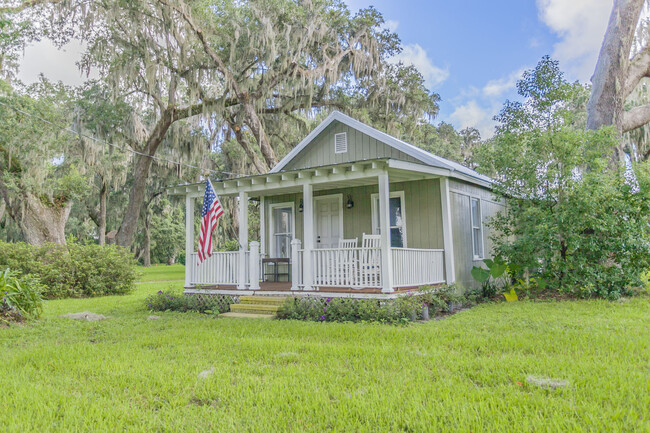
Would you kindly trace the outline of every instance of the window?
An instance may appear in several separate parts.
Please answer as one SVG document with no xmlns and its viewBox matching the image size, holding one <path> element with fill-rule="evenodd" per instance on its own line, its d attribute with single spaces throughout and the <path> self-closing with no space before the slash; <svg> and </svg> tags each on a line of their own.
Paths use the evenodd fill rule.
<svg viewBox="0 0 650 433">
<path fill-rule="evenodd" d="M 472 231 L 473 253 L 475 259 L 483 259 L 483 240 L 482 225 L 481 204 L 480 199 L 476 198 L 470 198 L 471 202 L 471 227 Z"/>
<path fill-rule="evenodd" d="M 407 244 L 404 201 L 404 191 L 390 193 L 389 206 L 390 220 L 389 218 L 391 247 L 406 247 Z M 379 198 L 378 194 L 372 194 L 372 210 L 373 234 L 380 234 L 379 209 Z"/>
<path fill-rule="evenodd" d="M 347 134 L 345 133 L 339 133 L 334 135 L 334 152 L 338 154 L 341 153 L 346 153 L 348 149 L 347 146 Z"/>
<path fill-rule="evenodd" d="M 270 251 L 273 258 L 289 258 L 291 253 L 291 242 L 294 237 L 294 230 L 293 203 L 284 203 L 280 204 L 271 204 L 271 247 Z"/>
</svg>

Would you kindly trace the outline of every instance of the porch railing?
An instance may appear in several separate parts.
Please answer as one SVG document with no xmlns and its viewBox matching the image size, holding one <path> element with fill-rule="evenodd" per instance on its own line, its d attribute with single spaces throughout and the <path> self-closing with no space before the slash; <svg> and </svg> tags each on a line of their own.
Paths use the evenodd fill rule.
<svg viewBox="0 0 650 433">
<path fill-rule="evenodd" d="M 445 282 L 444 271 L 444 250 L 438 249 L 391 248 L 393 267 L 393 287 L 399 287 L 418 286 L 441 283 Z"/>
<path fill-rule="evenodd" d="M 382 288 L 381 269 L 381 250 L 377 248 L 329 248 L 312 250 L 312 287 Z M 443 249 L 391 248 L 393 272 L 393 287 L 405 287 L 444 283 L 444 265 L 445 255 Z M 189 262 L 190 281 L 191 285 L 239 285 L 239 251 L 232 252 L 217 252 L 197 267 L 198 253 L 193 253 Z M 303 261 L 305 252 L 297 242 L 292 253 L 291 278 L 293 287 L 304 288 Z M 251 285 L 251 274 L 258 279 L 263 275 L 261 267 L 261 255 L 256 265 L 256 272 L 251 272 L 250 252 L 246 252 L 246 285 Z"/>
<path fill-rule="evenodd" d="M 208 258 L 199 266 L 197 266 L 198 260 L 198 253 L 191 253 L 191 261 L 189 262 L 190 270 L 190 281 L 192 285 L 214 285 L 218 284 L 231 285 L 237 285 L 239 276 L 239 251 L 230 251 L 226 252 L 213 252 L 212 256 Z M 249 254 L 247 251 L 246 256 L 246 269 L 249 269 Z M 248 283 L 248 272 L 246 271 L 247 279 L 246 283 Z"/>
<path fill-rule="evenodd" d="M 379 248 L 329 248 L 312 250 L 313 285 L 319 287 L 381 288 L 381 274 L 380 270 L 381 258 L 381 252 Z"/>
</svg>

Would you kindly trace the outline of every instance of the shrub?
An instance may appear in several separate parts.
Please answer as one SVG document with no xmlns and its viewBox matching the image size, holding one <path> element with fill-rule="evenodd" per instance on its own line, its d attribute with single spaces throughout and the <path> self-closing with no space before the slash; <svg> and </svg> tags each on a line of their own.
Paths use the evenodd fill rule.
<svg viewBox="0 0 650 433">
<path fill-rule="evenodd" d="M 437 287 L 430 287 L 422 289 L 417 296 L 421 303 L 428 305 L 430 310 L 430 314 L 436 314 L 450 312 L 454 306 L 462 306 L 471 305 L 472 303 L 463 293 L 463 289 L 453 284 Z"/>
<path fill-rule="evenodd" d="M 24 275 L 31 274 L 44 286 L 43 297 L 50 298 L 80 297 L 125 294 L 132 290 L 137 274 L 136 262 L 129 251 L 116 246 L 101 246 L 94 244 L 85 244 L 69 241 L 67 247 L 51 244 L 36 246 L 23 243 L 0 243 L 0 267 L 8 267 Z"/>
<path fill-rule="evenodd" d="M 209 314 L 218 314 L 230 311 L 229 305 L 233 302 L 233 298 L 229 296 L 208 296 L 188 295 L 171 290 L 165 292 L 161 290 L 155 294 L 148 296 L 145 300 L 146 307 L 152 311 L 176 311 L 183 312 L 194 311 Z"/>
<path fill-rule="evenodd" d="M 16 312 L 26 319 L 34 319 L 40 317 L 42 310 L 42 299 L 41 294 L 43 287 L 37 279 L 30 275 L 21 276 L 7 268 L 5 271 L 0 273 L 0 313 L 5 312 Z"/>
<path fill-rule="evenodd" d="M 416 318 L 421 314 L 422 302 L 416 295 L 402 297 L 392 300 L 337 298 L 296 297 L 287 299 L 278 312 L 277 317 L 281 319 L 339 322 L 360 322 L 405 323 Z"/>
</svg>

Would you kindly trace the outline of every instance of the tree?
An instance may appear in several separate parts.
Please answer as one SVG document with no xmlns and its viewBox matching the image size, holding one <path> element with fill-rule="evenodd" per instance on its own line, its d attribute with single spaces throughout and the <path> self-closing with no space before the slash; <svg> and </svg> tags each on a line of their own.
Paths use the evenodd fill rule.
<svg viewBox="0 0 650 433">
<path fill-rule="evenodd" d="M 65 245 L 65 228 L 74 200 L 83 196 L 86 190 L 86 179 L 78 169 L 79 151 L 74 135 L 61 132 L 61 126 L 71 125 L 72 112 L 70 102 L 69 90 L 60 85 L 54 86 L 44 80 L 28 89 L 26 94 L 18 93 L 5 82 L 0 80 L 0 192 L 9 214 L 19 226 L 25 241 L 37 245 L 49 242 Z"/>
<path fill-rule="evenodd" d="M 564 79 L 557 62 L 545 57 L 533 71 L 526 71 L 516 86 L 524 102 L 507 102 L 498 116 L 497 134 L 493 140 L 480 148 L 479 167 L 482 171 L 491 167 L 491 173 L 498 181 L 495 191 L 508 200 L 508 207 L 489 223 L 495 228 L 495 249 L 510 262 L 510 268 L 520 279 L 531 272 L 537 281 L 545 280 L 552 289 L 584 296 L 618 297 L 632 287 L 640 285 L 640 277 L 650 264 L 650 231 L 644 215 L 650 210 L 647 178 L 641 179 L 642 187 L 640 193 L 634 193 L 621 174 L 621 167 L 609 167 L 611 150 L 618 140 L 617 131 L 610 126 L 586 131 L 582 120 L 586 89 L 578 83 L 569 83 Z"/>
<path fill-rule="evenodd" d="M 480 146 L 482 142 L 479 130 L 473 127 L 467 127 L 460 131 L 460 135 L 463 141 L 461 146 L 461 150 L 462 164 L 470 168 L 475 169 L 476 165 L 474 161 L 474 153 L 476 149 Z"/>
<path fill-rule="evenodd" d="M 178 255 L 184 250 L 185 229 L 184 216 L 183 212 L 179 207 L 175 207 L 167 200 L 162 200 L 156 206 L 156 211 L 152 214 L 151 233 L 152 244 L 151 251 L 153 261 L 157 263 L 174 264 Z"/>
<path fill-rule="evenodd" d="M 647 22 L 638 22 L 646 0 L 615 0 L 592 80 L 592 89 L 587 110 L 587 128 L 593 130 L 609 125 L 614 126 L 619 135 L 642 127 L 650 122 L 650 104 L 626 104 L 626 102 L 646 77 L 650 77 L 650 39 L 647 34 Z M 622 162 L 625 154 L 631 152 L 621 143 L 616 148 L 616 158 Z"/>
</svg>

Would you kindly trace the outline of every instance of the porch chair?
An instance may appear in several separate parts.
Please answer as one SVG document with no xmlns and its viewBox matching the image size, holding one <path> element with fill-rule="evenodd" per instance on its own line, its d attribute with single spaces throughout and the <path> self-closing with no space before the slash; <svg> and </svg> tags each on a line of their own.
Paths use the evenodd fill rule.
<svg viewBox="0 0 650 433">
<path fill-rule="evenodd" d="M 357 263 L 355 251 L 358 245 L 358 238 L 354 238 L 352 239 L 339 239 L 338 243 L 337 262 L 337 267 L 336 265 L 338 280 L 343 284 L 351 285 L 354 280 L 357 273 Z"/>
<path fill-rule="evenodd" d="M 381 235 L 368 235 L 364 233 L 362 237 L 362 245 L 360 265 L 360 270 L 361 284 L 367 286 L 371 285 L 375 286 L 379 284 L 380 278 L 380 245 Z"/>
</svg>

